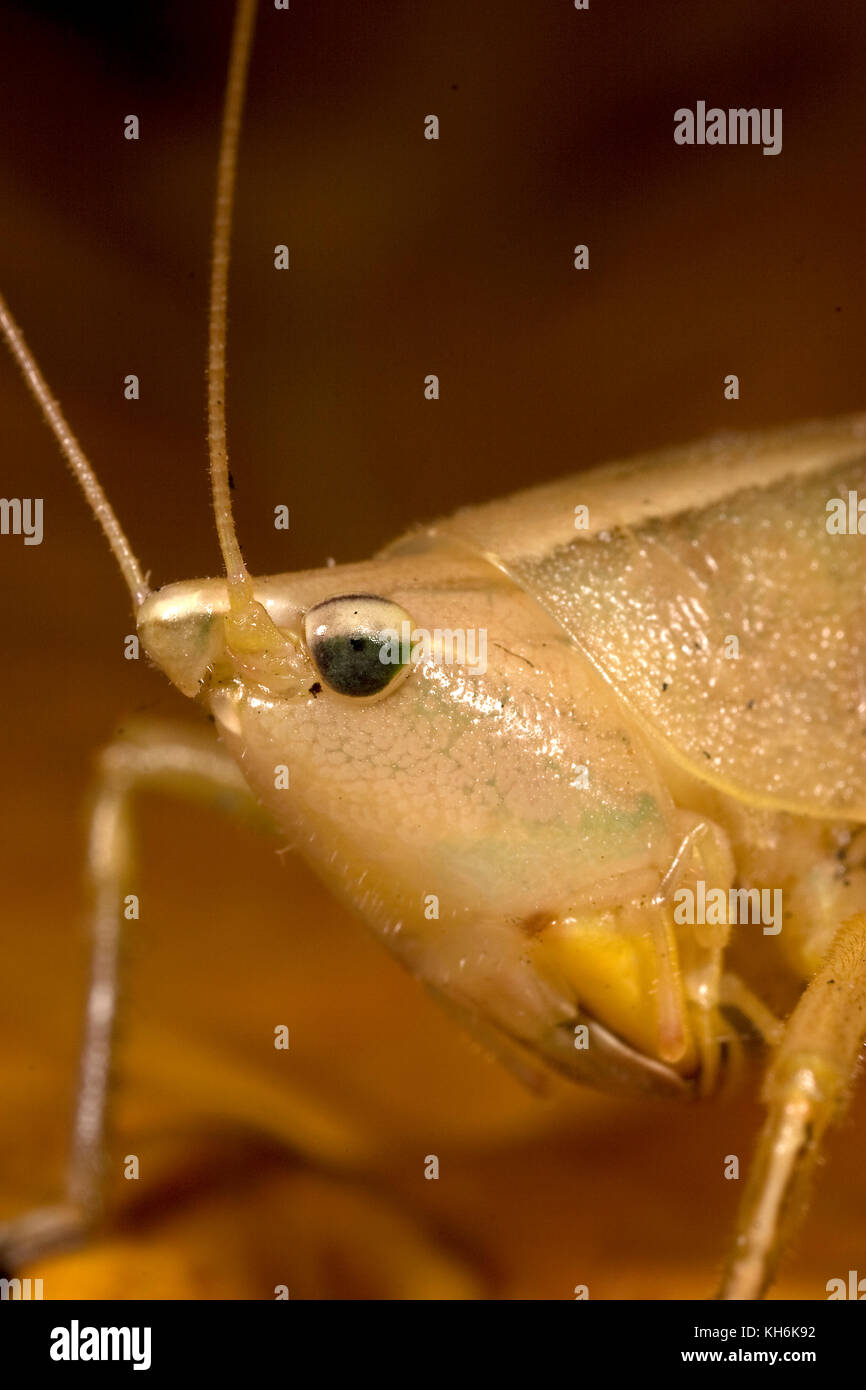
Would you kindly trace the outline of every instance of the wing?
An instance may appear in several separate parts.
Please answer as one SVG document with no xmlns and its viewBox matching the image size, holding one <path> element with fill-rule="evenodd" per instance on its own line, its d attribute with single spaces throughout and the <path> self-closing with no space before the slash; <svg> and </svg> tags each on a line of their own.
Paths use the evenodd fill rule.
<svg viewBox="0 0 866 1390">
<path fill-rule="evenodd" d="M 464 542 L 483 552 L 551 613 L 646 729 L 689 771 L 753 804 L 805 814 L 866 820 L 866 536 L 829 533 L 827 503 L 832 498 L 866 497 L 866 416 L 784 431 L 719 439 L 606 467 L 484 507 L 466 509 L 427 532 L 432 542 Z M 587 529 L 574 530 L 576 506 L 588 507 Z"/>
</svg>

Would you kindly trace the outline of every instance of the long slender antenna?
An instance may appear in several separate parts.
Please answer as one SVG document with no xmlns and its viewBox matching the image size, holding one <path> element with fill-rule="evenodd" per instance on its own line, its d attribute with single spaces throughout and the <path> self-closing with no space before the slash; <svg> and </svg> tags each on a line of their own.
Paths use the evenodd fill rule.
<svg viewBox="0 0 866 1390">
<path fill-rule="evenodd" d="M 66 459 L 107 539 L 127 585 L 137 611 L 150 591 L 138 561 L 116 515 L 107 498 L 88 459 L 71 429 L 58 402 L 52 395 L 41 371 L 2 295 L 0 295 L 0 331 L 17 362 L 47 424 L 52 431 Z"/>
<path fill-rule="evenodd" d="M 213 504 L 221 551 L 230 587 L 247 589 L 249 578 L 238 543 L 231 510 L 225 410 L 227 296 L 230 242 L 240 121 L 245 95 L 257 0 L 240 0 L 234 24 L 218 164 L 210 291 L 208 363 L 208 433 Z M 0 294 L 0 331 L 22 372 L 26 382 L 63 453 L 107 539 L 138 610 L 150 591 L 136 556 L 98 480 L 94 470 L 50 390 L 18 324 Z"/>
<path fill-rule="evenodd" d="M 231 509 L 225 411 L 227 310 L 227 295 L 231 230 L 240 124 L 246 89 L 257 0 L 239 0 L 232 39 L 218 163 L 210 291 L 208 359 L 208 434 L 212 499 L 221 552 L 230 586 L 237 588 L 248 586 L 249 578 L 238 542 Z"/>
</svg>

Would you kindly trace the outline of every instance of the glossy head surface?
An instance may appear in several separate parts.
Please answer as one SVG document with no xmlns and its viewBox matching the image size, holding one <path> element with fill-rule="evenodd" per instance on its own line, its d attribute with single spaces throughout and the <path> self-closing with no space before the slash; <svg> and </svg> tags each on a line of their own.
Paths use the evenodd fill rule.
<svg viewBox="0 0 866 1390">
<path fill-rule="evenodd" d="M 642 1052 L 660 1056 L 655 941 L 634 909 L 654 893 L 676 850 L 675 810 L 651 761 L 608 691 L 553 620 L 488 561 L 468 551 L 420 548 L 363 564 L 254 581 L 253 626 L 239 624 L 223 582 L 171 586 L 150 598 L 140 614 L 144 646 L 186 694 L 201 691 L 253 788 L 291 840 L 337 893 L 363 916 L 413 971 L 452 999 L 538 1047 L 576 1019 L 581 1004 Z"/>
</svg>

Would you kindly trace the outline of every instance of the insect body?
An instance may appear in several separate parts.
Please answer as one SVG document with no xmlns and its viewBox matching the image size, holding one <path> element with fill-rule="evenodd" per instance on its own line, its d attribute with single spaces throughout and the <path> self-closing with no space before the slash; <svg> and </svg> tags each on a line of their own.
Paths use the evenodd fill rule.
<svg viewBox="0 0 866 1390">
<path fill-rule="evenodd" d="M 140 611 L 141 637 L 154 658 L 187 694 L 203 688 L 222 733 L 261 798 L 329 882 L 419 975 L 579 1079 L 626 1087 L 707 1092 L 716 1082 L 723 1036 L 721 977 L 731 930 L 752 936 L 751 951 L 781 949 L 804 976 L 818 967 L 836 923 L 866 906 L 863 865 L 838 868 L 866 815 L 866 754 L 858 679 L 864 661 L 864 580 L 859 539 L 827 534 L 826 499 L 866 485 L 866 420 L 857 417 L 832 425 L 713 443 L 605 470 L 464 513 L 396 544 L 371 563 L 256 581 L 255 596 L 268 618 L 258 650 L 234 649 L 228 587 L 173 585 L 148 599 Z M 325 668 L 304 636 L 305 615 L 325 612 L 346 648 L 362 633 L 370 593 L 377 593 L 383 631 L 391 605 L 421 630 L 484 630 L 489 661 L 483 675 L 429 656 L 375 693 L 329 690 Z M 775 887 L 789 906 L 779 944 L 751 925 L 676 923 L 674 897 L 700 883 L 714 889 Z M 600 516 L 595 534 L 573 532 L 574 496 Z M 290 768 L 290 789 L 275 788 L 274 768 Z M 575 1047 L 575 1027 L 584 1018 L 591 1045 Z"/>
<path fill-rule="evenodd" d="M 839 1108 L 862 1037 L 866 975 L 866 573 L 860 536 L 831 534 L 826 509 L 831 499 L 866 495 L 866 417 L 720 440 L 623 464 L 471 510 L 403 538 L 369 563 L 253 579 L 240 554 L 230 509 L 224 414 L 225 312 L 233 167 L 254 7 L 240 5 L 221 155 L 211 305 L 209 408 L 214 503 L 226 579 L 175 583 L 151 594 L 120 527 L 7 309 L 0 303 L 2 330 L 107 534 L 132 594 L 143 647 L 183 694 L 204 702 L 256 799 L 338 896 L 355 908 L 406 965 L 473 1022 L 576 1080 L 610 1089 L 692 1097 L 711 1094 L 732 1067 L 749 1032 L 779 1046 L 766 1095 L 770 1111 L 725 1288 L 728 1297 L 758 1296 L 770 1281 L 783 1230 L 826 1125 Z M 123 842 L 117 808 L 138 781 L 183 774 L 238 791 L 238 773 L 167 744 L 116 766 L 90 861 L 97 890 L 97 945 L 69 1197 L 53 1235 L 92 1213 L 106 1093 Z M 800 984 L 815 976 L 785 1031 L 759 987 L 770 952 Z M 13 1253 L 38 1248 L 50 1220 L 6 1236 Z M 763 893 L 784 906 L 765 916 Z"/>
</svg>

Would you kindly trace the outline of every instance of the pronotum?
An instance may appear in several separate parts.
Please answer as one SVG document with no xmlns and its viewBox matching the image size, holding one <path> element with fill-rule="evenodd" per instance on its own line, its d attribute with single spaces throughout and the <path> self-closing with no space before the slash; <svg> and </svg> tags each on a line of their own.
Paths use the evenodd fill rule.
<svg viewBox="0 0 866 1390">
<path fill-rule="evenodd" d="M 259 633 L 235 557 L 235 585 L 198 586 L 196 601 L 169 590 L 140 614 L 142 643 L 185 694 L 198 693 L 201 679 L 228 746 L 242 736 L 258 794 L 279 817 L 304 816 L 295 838 L 316 833 L 311 856 L 341 854 L 349 896 L 426 979 L 546 1060 L 603 1085 L 637 1084 L 709 1092 L 747 1031 L 779 1035 L 739 970 L 724 971 L 720 929 L 671 929 L 666 917 L 674 893 L 695 883 L 769 885 L 789 907 L 779 938 L 752 925 L 754 952 L 774 951 L 805 980 L 818 966 L 835 927 L 864 907 L 855 825 L 863 819 L 863 748 L 852 720 L 862 719 L 862 544 L 827 531 L 827 500 L 864 494 L 862 421 L 852 420 L 644 460 L 635 474 L 620 469 L 511 500 L 420 532 L 369 567 L 345 567 L 255 584 L 280 634 Z M 305 664 L 333 621 L 399 627 L 405 616 L 420 629 L 486 634 L 487 671 L 469 672 L 437 655 L 402 670 L 371 703 L 312 688 L 324 673 Z M 402 794 L 394 758 L 381 827 L 373 816 L 383 764 L 348 783 L 364 791 L 365 822 L 352 811 L 350 839 L 320 782 L 322 753 L 367 761 L 371 739 L 393 750 L 399 729 L 414 729 L 413 746 L 423 745 L 414 699 L 434 752 L 448 753 L 443 781 L 404 768 L 412 789 Z M 287 750 L 260 749 L 231 700 L 238 672 L 276 701 L 280 720 L 302 718 Z M 355 602 L 320 615 L 327 630 L 317 636 L 306 615 L 324 598 L 361 593 L 401 606 L 381 612 Z M 748 642 L 760 620 L 773 650 L 760 649 L 762 691 L 751 694 Z M 720 550 L 728 563 L 722 603 L 708 613 L 712 584 L 702 567 L 717 563 Z M 814 563 L 827 582 L 803 617 L 799 596 Z M 840 679 L 801 684 L 822 650 Z M 753 1275 L 736 1266 L 733 1286 L 757 1291 L 769 1269 Z M 485 751 L 493 770 L 485 797 L 475 791 Z M 684 655 L 677 624 L 692 624 L 695 657 Z M 801 756 L 816 723 L 822 724 L 820 755 Z M 623 879 L 613 887 L 598 865 L 613 859 Z M 496 787 L 504 745 L 511 791 Z M 737 567 L 755 565 L 765 609 L 755 599 L 756 582 Z M 290 770 L 290 788 L 274 786 L 283 763 Z M 436 888 L 436 918 L 419 884 Z M 461 834 L 443 837 L 442 820 Z M 408 809 L 395 819 L 398 794 Z M 736 547 L 724 539 L 736 524 Z"/>
</svg>

